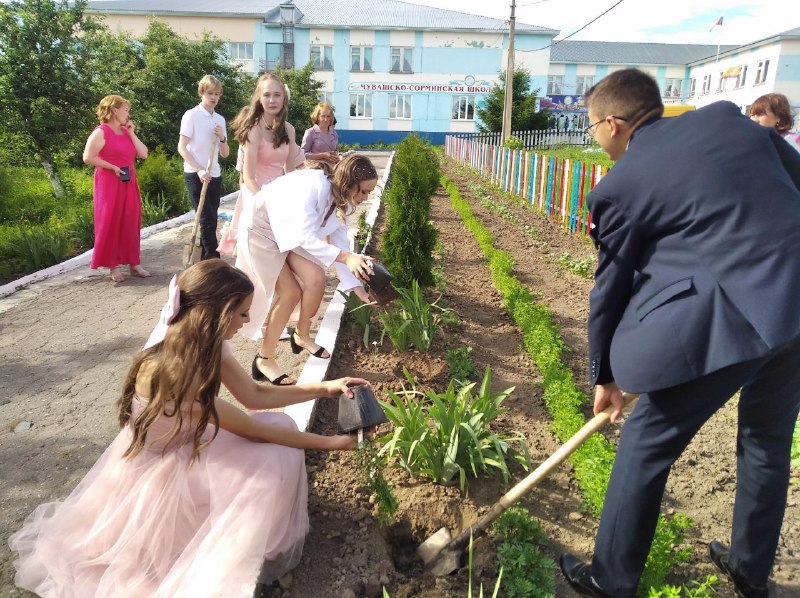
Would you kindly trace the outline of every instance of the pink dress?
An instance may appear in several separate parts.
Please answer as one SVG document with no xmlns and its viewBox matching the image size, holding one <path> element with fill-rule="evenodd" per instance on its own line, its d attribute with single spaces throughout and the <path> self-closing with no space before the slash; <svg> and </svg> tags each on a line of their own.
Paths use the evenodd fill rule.
<svg viewBox="0 0 800 598">
<path fill-rule="evenodd" d="M 187 465 L 193 446 L 173 441 L 165 452 L 163 439 L 173 426 L 171 418 L 163 417 L 149 430 L 145 448 L 131 460 L 121 457 L 133 439 L 129 427 L 124 428 L 66 500 L 42 505 L 26 518 L 23 528 L 8 539 L 11 549 L 19 553 L 15 584 L 46 598 L 251 598 L 257 581 L 268 584 L 298 565 L 308 527 L 307 484 L 303 450 L 274 444 L 252 442 L 222 429 L 191 466 Z M 291 417 L 278 412 L 259 412 L 251 416 L 275 425 L 297 429 Z M 134 417 L 141 411 L 148 399 L 134 398 Z M 203 439 L 210 437 L 214 427 L 209 426 Z M 178 438 L 188 439 L 188 430 Z M 232 353 L 228 343 L 224 354 Z"/>
<path fill-rule="evenodd" d="M 117 135 L 109 125 L 104 124 L 97 127 L 103 132 L 105 143 L 98 156 L 118 167 L 128 166 L 130 170 L 130 181 L 126 182 L 121 181 L 114 171 L 103 168 L 95 168 L 94 177 L 94 217 L 95 241 L 90 267 L 94 269 L 101 267 L 114 267 L 122 264 L 139 265 L 140 258 L 141 199 L 134 164 L 136 150 L 130 137 L 124 132 Z"/>
<path fill-rule="evenodd" d="M 258 159 L 254 178 L 260 187 L 265 185 L 285 173 L 284 166 L 287 160 L 290 146 L 287 142 L 275 149 L 272 143 L 262 139 L 258 149 Z M 243 208 L 243 197 L 244 191 L 242 188 L 237 198 L 232 219 L 229 225 L 223 225 L 218 252 L 233 256 L 237 256 L 237 238 L 239 222 Z M 242 145 L 240 149 L 243 170 L 243 158 Z M 237 155 L 237 170 L 239 163 Z"/>
</svg>

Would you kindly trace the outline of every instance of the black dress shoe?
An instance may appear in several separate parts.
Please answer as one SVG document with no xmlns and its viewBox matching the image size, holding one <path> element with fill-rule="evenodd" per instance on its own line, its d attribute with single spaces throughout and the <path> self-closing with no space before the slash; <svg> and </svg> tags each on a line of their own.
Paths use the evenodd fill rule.
<svg viewBox="0 0 800 598">
<path fill-rule="evenodd" d="M 711 560 L 718 569 L 730 579 L 734 586 L 736 591 L 736 595 L 742 598 L 769 598 L 769 591 L 767 587 L 760 587 L 752 584 L 740 574 L 732 569 L 729 562 L 729 549 L 719 542 L 714 541 L 709 544 L 709 555 Z"/>
<path fill-rule="evenodd" d="M 565 578 L 573 589 L 580 595 L 597 598 L 610 598 L 610 595 L 603 591 L 591 576 L 591 566 L 569 553 L 563 553 L 560 558 L 559 564 Z"/>
</svg>

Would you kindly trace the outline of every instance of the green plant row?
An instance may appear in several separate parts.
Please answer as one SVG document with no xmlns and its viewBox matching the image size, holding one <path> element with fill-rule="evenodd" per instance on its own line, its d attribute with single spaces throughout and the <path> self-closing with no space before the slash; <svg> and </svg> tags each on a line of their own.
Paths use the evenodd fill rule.
<svg viewBox="0 0 800 598">
<path fill-rule="evenodd" d="M 534 297 L 513 274 L 513 257 L 507 252 L 495 249 L 491 234 L 475 216 L 456 185 L 443 175 L 441 179 L 442 185 L 449 193 L 452 205 L 468 229 L 473 233 L 487 261 L 495 287 L 500 291 L 505 306 L 523 332 L 524 345 L 543 377 L 544 401 L 553 419 L 552 427 L 557 437 L 563 442 L 575 434 L 585 423 L 581 408 L 589 399 L 575 385 L 571 371 L 564 365 L 561 358 L 565 346 L 552 321 L 552 313 L 546 305 L 534 302 Z M 613 446 L 600 434 L 594 434 L 571 457 L 575 475 L 583 494 L 585 507 L 595 516 L 601 511 L 615 454 Z M 688 559 L 688 552 L 678 549 L 683 540 L 683 532 L 690 522 L 684 516 L 668 518 L 661 516 L 656 534 L 640 586 L 640 592 L 663 585 L 667 574 L 675 565 Z"/>
<path fill-rule="evenodd" d="M 548 540 L 546 533 L 539 522 L 531 518 L 525 508 L 513 507 L 502 514 L 492 526 L 492 535 L 501 540 L 498 550 L 498 558 L 501 570 L 505 572 L 504 593 L 505 598 L 553 598 L 555 594 L 555 576 L 556 564 L 544 550 Z"/>
</svg>

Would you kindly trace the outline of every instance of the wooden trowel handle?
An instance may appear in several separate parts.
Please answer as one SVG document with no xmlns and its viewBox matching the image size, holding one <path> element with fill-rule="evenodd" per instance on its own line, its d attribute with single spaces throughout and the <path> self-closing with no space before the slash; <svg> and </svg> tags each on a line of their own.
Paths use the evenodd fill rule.
<svg viewBox="0 0 800 598">
<path fill-rule="evenodd" d="M 445 550 L 462 550 L 468 543 L 471 537 L 476 538 L 482 535 L 491 523 L 550 473 L 554 469 L 564 461 L 591 436 L 607 424 L 610 420 L 610 414 L 616 408 L 612 405 L 592 418 L 565 443 L 535 469 L 506 493 L 474 524 L 463 531 L 449 543 Z M 638 395 L 623 393 L 625 407 L 638 400 Z"/>
</svg>

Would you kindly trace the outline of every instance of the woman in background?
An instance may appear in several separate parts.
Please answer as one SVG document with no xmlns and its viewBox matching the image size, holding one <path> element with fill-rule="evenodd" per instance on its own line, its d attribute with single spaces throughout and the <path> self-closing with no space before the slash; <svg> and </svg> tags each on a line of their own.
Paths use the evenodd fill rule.
<svg viewBox="0 0 800 598">
<path fill-rule="evenodd" d="M 118 283 L 125 281 L 120 266 L 127 263 L 131 277 L 147 277 L 151 276 L 140 264 L 141 199 L 134 164 L 135 158 L 145 159 L 149 150 L 137 137 L 134 124 L 130 119 L 131 102 L 119 95 L 108 95 L 101 100 L 96 111 L 100 123 L 89 136 L 83 154 L 84 163 L 94 166 L 94 219 L 95 241 L 90 268 L 109 267 L 112 281 Z"/>
<path fill-rule="evenodd" d="M 790 132 L 794 124 L 794 119 L 788 99 L 784 94 L 770 93 L 756 99 L 749 109 L 749 115 L 752 120 L 763 126 L 772 127 L 796 150 L 800 153 L 800 135 Z"/>
<path fill-rule="evenodd" d="M 339 161 L 338 148 L 338 134 L 334 128 L 334 108 L 327 102 L 319 102 L 310 115 L 314 125 L 305 131 L 302 141 L 301 146 L 306 155 L 306 159 L 323 161 L 334 166 Z"/>
</svg>

